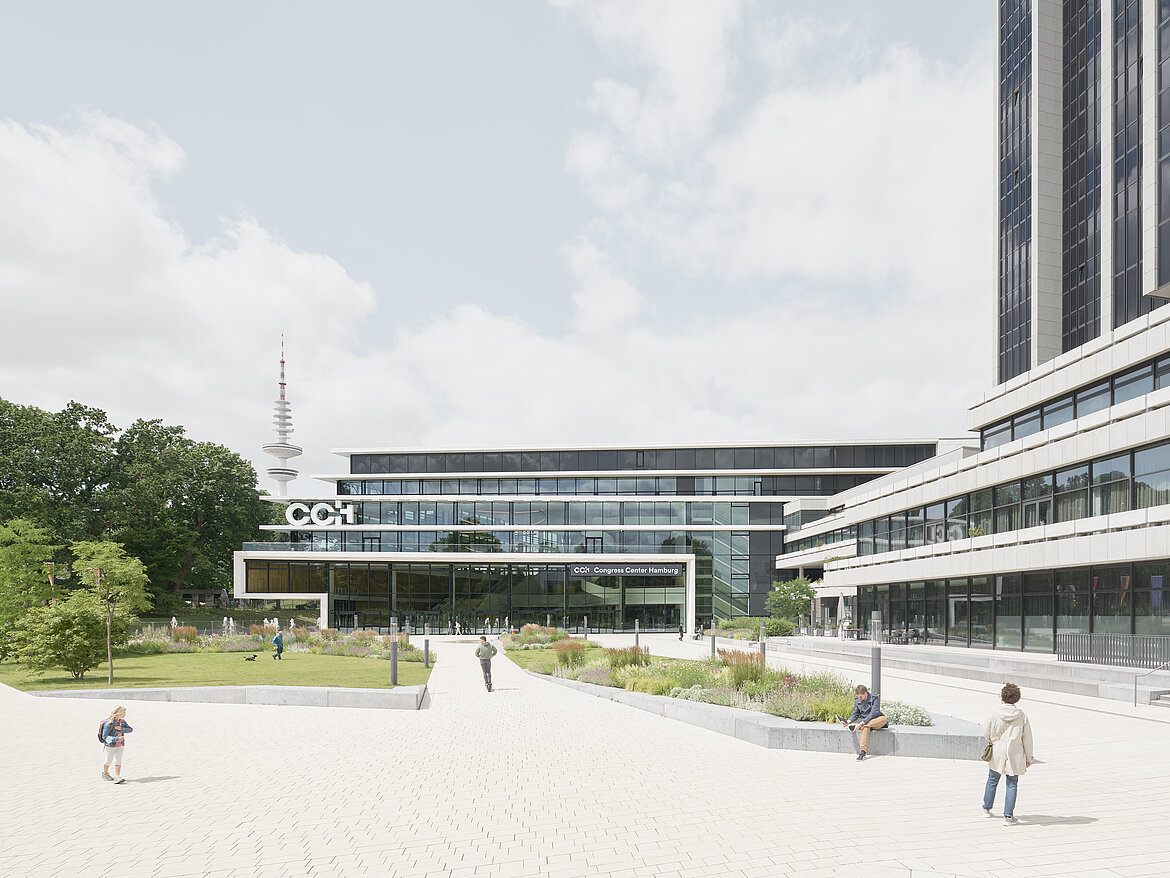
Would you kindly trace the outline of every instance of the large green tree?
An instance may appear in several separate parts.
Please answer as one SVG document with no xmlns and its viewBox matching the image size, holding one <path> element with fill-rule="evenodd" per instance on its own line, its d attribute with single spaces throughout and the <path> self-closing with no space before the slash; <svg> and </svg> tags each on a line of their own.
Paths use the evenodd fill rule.
<svg viewBox="0 0 1170 878">
<path fill-rule="evenodd" d="M 121 543 L 147 566 L 155 607 L 168 613 L 183 588 L 231 589 L 232 555 L 242 542 L 259 537 L 259 524 L 273 523 L 281 511 L 260 498 L 252 465 L 222 445 L 189 439 L 182 427 L 165 425 L 157 420 L 138 420 L 123 432 L 109 422 L 104 412 L 72 402 L 57 414 L 0 400 L 0 522 L 23 516 L 48 529 L 55 544 L 107 539 Z"/>
<path fill-rule="evenodd" d="M 48 530 L 26 519 L 16 518 L 0 525 L 0 632 L 33 607 L 45 604 L 54 596 L 49 567 L 54 555 L 62 546 L 52 543 L 52 536 Z"/>
<path fill-rule="evenodd" d="M 773 590 L 765 598 L 765 608 L 774 618 L 794 620 L 802 614 L 810 612 L 810 600 L 816 596 L 816 590 L 804 576 L 789 581 L 773 583 Z"/>
<path fill-rule="evenodd" d="M 125 615 L 147 609 L 151 605 L 146 590 L 148 580 L 144 566 L 140 560 L 127 554 L 121 545 L 105 541 L 82 541 L 74 544 L 74 571 L 79 581 L 93 583 L 84 590 L 89 603 L 101 613 L 106 623 L 106 642 L 109 673 L 108 683 L 113 685 L 113 647 L 116 637 L 118 620 Z M 69 597 L 71 601 L 82 599 L 82 592 Z"/>
<path fill-rule="evenodd" d="M 32 406 L 21 406 L 0 399 L 0 522 L 19 517 L 30 519 L 50 528 L 59 540 L 66 541 L 99 537 L 104 529 L 104 499 L 117 468 L 114 444 L 117 429 L 102 411 L 71 402 L 59 412 L 47 412 Z"/>
<path fill-rule="evenodd" d="M 231 589 L 232 554 L 245 540 L 258 536 L 260 524 L 272 523 L 274 507 L 262 499 L 256 488 L 256 475 L 252 465 L 224 446 L 190 440 L 179 427 L 167 427 L 157 420 L 137 421 L 118 438 L 117 447 L 119 469 L 114 485 L 110 519 L 112 535 L 144 562 L 149 573 L 153 598 L 163 607 L 185 587 Z"/>
</svg>

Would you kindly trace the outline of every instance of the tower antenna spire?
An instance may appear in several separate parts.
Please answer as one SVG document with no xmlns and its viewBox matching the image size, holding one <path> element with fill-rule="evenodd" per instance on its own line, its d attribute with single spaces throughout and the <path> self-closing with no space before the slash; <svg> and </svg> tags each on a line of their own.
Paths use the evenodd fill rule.
<svg viewBox="0 0 1170 878">
<path fill-rule="evenodd" d="M 279 382 L 279 397 L 274 403 L 274 413 L 273 424 L 278 441 L 261 446 L 264 452 L 278 459 L 278 464 L 267 469 L 267 475 L 277 483 L 276 496 L 287 496 L 287 483 L 297 477 L 299 471 L 287 465 L 287 461 L 302 454 L 302 448 L 289 442 L 289 436 L 293 432 L 291 410 L 291 405 L 286 398 L 284 335 L 281 332 L 281 344 Z"/>
</svg>

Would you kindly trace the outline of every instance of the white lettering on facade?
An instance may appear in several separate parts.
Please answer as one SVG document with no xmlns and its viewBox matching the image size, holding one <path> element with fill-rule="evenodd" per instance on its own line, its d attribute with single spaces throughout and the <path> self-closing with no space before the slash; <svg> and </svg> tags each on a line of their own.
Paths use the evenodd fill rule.
<svg viewBox="0 0 1170 878">
<path fill-rule="evenodd" d="M 344 504 L 336 508 L 329 503 L 319 502 L 310 506 L 302 502 L 292 502 L 286 508 L 286 520 L 292 525 L 298 527 L 331 527 L 342 523 L 351 525 L 355 523 L 355 510 L 353 504 Z"/>
</svg>

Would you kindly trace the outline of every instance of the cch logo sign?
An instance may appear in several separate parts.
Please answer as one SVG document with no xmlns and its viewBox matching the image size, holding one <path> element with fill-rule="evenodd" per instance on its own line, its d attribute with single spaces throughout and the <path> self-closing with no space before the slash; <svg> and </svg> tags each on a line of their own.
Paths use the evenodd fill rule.
<svg viewBox="0 0 1170 878">
<path fill-rule="evenodd" d="M 286 507 L 286 519 L 291 525 L 299 527 L 332 527 L 343 523 L 351 525 L 355 524 L 355 510 L 352 504 L 344 504 L 336 508 L 329 503 L 319 502 L 310 506 L 301 502 L 293 502 Z"/>
</svg>

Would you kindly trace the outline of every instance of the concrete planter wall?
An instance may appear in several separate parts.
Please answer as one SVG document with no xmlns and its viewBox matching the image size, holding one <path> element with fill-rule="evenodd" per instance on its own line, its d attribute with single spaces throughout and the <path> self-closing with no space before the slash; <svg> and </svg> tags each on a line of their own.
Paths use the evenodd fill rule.
<svg viewBox="0 0 1170 878">
<path fill-rule="evenodd" d="M 359 688 L 282 686 L 253 686 L 138 688 L 94 690 L 64 690 L 35 692 L 27 693 L 39 697 L 87 698 L 111 701 L 134 700 L 177 702 L 249 704 L 417 710 L 422 706 L 426 691 L 426 684 L 419 686 L 403 686 L 388 690 Z"/>
<path fill-rule="evenodd" d="M 766 748 L 855 754 L 858 750 L 856 733 L 834 724 L 801 722 L 751 711 L 595 685 L 527 672 L 537 677 L 593 695 L 736 738 Z M 985 744 L 982 731 L 976 724 L 946 716 L 931 714 L 935 725 L 928 727 L 899 726 L 870 733 L 868 754 L 967 760 L 979 760 Z"/>
</svg>

